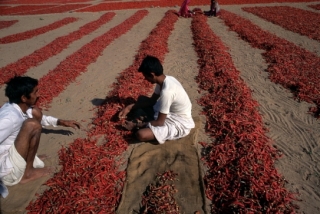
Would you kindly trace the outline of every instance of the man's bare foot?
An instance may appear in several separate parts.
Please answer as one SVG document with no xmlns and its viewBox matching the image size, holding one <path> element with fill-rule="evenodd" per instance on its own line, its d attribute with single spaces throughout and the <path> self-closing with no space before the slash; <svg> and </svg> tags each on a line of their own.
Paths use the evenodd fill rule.
<svg viewBox="0 0 320 214">
<path fill-rule="evenodd" d="M 43 154 L 41 155 L 37 155 L 39 159 L 41 159 L 43 161 L 47 159 L 48 158 L 50 158 L 50 156 Z"/>
<path fill-rule="evenodd" d="M 54 168 L 52 167 L 46 167 L 42 168 L 33 168 L 24 173 L 24 174 L 20 182 L 22 184 L 27 183 L 33 180 L 49 175 L 54 171 Z"/>
</svg>

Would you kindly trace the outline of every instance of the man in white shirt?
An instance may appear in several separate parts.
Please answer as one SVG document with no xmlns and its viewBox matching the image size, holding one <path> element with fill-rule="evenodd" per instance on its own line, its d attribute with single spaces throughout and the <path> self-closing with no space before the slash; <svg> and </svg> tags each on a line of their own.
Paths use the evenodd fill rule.
<svg viewBox="0 0 320 214">
<path fill-rule="evenodd" d="M 26 183 L 30 181 L 41 177 L 47 175 L 51 172 L 50 168 L 44 167 L 44 164 L 36 154 L 38 149 L 42 128 L 42 126 L 58 126 L 58 125 L 67 127 L 80 128 L 80 124 L 78 122 L 70 120 L 62 120 L 49 116 L 43 115 L 40 109 L 34 106 L 38 98 L 38 80 L 25 76 L 23 77 L 14 77 L 8 82 L 5 91 L 5 95 L 9 98 L 9 102 L 4 104 L 0 109 L 0 178 L 5 185 L 10 186 L 20 183 Z"/>
<path fill-rule="evenodd" d="M 148 141 L 156 139 L 161 144 L 165 143 L 166 140 L 175 140 L 187 136 L 195 125 L 191 113 L 192 105 L 186 92 L 178 80 L 171 76 L 165 75 L 163 73 L 163 68 L 158 58 L 151 56 L 147 56 L 142 62 L 138 70 L 138 71 L 142 73 L 145 79 L 151 83 L 156 85 L 153 95 L 150 97 L 141 96 L 136 103 L 126 106 L 119 114 L 119 118 L 126 118 L 127 115 L 138 109 L 145 109 L 153 106 L 154 114 L 153 120 L 143 122 L 125 121 L 124 127 L 129 130 L 137 129 L 136 136 L 139 141 Z"/>
</svg>

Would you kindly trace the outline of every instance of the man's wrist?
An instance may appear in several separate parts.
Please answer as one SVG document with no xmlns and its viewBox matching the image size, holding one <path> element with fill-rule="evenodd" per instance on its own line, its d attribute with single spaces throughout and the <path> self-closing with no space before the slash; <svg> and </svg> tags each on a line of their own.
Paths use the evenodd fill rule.
<svg viewBox="0 0 320 214">
<path fill-rule="evenodd" d="M 62 126 L 61 119 L 58 119 L 57 121 L 57 125 L 60 126 Z"/>
</svg>

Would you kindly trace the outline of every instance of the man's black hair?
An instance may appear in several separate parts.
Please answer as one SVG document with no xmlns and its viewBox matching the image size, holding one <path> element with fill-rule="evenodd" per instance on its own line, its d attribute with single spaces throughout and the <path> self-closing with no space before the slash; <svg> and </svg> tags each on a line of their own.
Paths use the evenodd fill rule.
<svg viewBox="0 0 320 214">
<path fill-rule="evenodd" d="M 159 76 L 163 74 L 163 67 L 159 59 L 153 56 L 147 55 L 143 60 L 138 70 L 140 72 L 141 72 L 146 75 L 149 75 L 154 72 L 155 76 Z"/>
<path fill-rule="evenodd" d="M 27 97 L 29 100 L 31 94 L 33 90 L 38 84 L 38 80 L 27 76 L 16 76 L 12 78 L 6 83 L 7 85 L 5 89 L 5 97 L 6 95 L 9 99 L 9 102 L 18 104 L 21 103 L 21 98 L 23 95 Z"/>
</svg>

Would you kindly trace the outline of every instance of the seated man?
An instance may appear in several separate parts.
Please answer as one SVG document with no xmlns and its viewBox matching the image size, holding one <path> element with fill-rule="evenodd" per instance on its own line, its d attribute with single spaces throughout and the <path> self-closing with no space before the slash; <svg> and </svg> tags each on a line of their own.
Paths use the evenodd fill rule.
<svg viewBox="0 0 320 214">
<path fill-rule="evenodd" d="M 10 186 L 20 183 L 26 183 L 30 181 L 49 174 L 52 169 L 45 167 L 43 163 L 36 154 L 38 149 L 41 134 L 42 126 L 46 126 L 50 125 L 55 126 L 59 125 L 67 127 L 80 128 L 80 124 L 77 121 L 63 120 L 48 116 L 43 115 L 40 109 L 34 106 L 38 98 L 38 80 L 26 76 L 24 77 L 13 77 L 7 84 L 5 91 L 5 95 L 9 98 L 9 102 L 4 104 L 0 109 L 0 178 L 5 185 Z"/>
<path fill-rule="evenodd" d="M 208 11 L 204 11 L 204 14 L 208 16 L 217 16 L 220 10 L 220 7 L 217 1 L 215 0 L 211 0 L 210 10 Z"/>
<path fill-rule="evenodd" d="M 142 72 L 145 79 L 151 83 L 156 85 L 154 93 L 151 97 L 140 97 L 136 103 L 126 106 L 119 114 L 119 118 L 125 118 L 130 113 L 138 109 L 145 109 L 149 107 L 153 108 L 155 114 L 153 120 L 137 123 L 130 121 L 126 121 L 124 125 L 128 130 L 137 129 L 136 136 L 139 141 L 148 141 L 156 139 L 161 144 L 165 143 L 166 140 L 175 140 L 187 136 L 195 125 L 191 115 L 192 105 L 186 92 L 178 80 L 171 76 L 165 75 L 163 73 L 163 68 L 159 60 L 155 57 L 151 56 L 147 56 L 142 62 L 142 63 L 137 71 Z"/>
<path fill-rule="evenodd" d="M 192 11 L 190 11 L 188 5 L 190 2 L 190 0 L 184 0 L 182 4 L 178 13 L 178 15 L 183 17 L 187 18 L 192 16 Z"/>
</svg>

